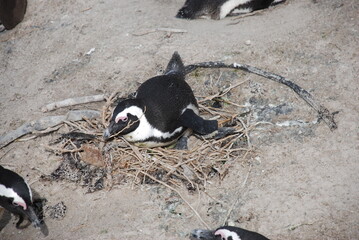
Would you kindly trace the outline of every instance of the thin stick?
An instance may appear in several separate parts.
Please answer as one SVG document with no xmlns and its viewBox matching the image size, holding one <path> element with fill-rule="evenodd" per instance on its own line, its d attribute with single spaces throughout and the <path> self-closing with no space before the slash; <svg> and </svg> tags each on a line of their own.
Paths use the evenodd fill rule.
<svg viewBox="0 0 359 240">
<path fill-rule="evenodd" d="M 109 108 L 114 101 L 114 99 L 118 92 L 113 92 L 109 97 L 105 97 L 106 102 L 104 106 L 102 108 L 102 112 L 101 116 L 102 120 L 102 124 L 106 127 L 108 126 L 108 124 L 106 120 L 107 114 L 106 114 L 109 109 Z M 111 118 L 111 115 L 110 116 Z"/>
<path fill-rule="evenodd" d="M 183 29 L 167 28 L 158 28 L 155 30 L 160 31 L 175 33 L 187 33 L 187 30 Z"/>
<path fill-rule="evenodd" d="M 4 147 L 12 142 L 17 139 L 27 134 L 31 133 L 45 130 L 56 126 L 63 123 L 65 121 L 71 122 L 79 121 L 83 119 L 83 117 L 87 117 L 89 119 L 100 117 L 100 113 L 98 111 L 90 110 L 75 110 L 73 111 L 69 111 L 66 115 L 50 116 L 43 117 L 37 120 L 31 121 L 24 124 L 18 128 L 4 135 L 0 136 L 0 149 Z"/>
<path fill-rule="evenodd" d="M 237 196 L 231 207 L 228 212 L 225 219 L 224 220 L 222 225 L 226 225 L 227 220 L 228 222 L 229 217 L 233 210 L 239 199 L 239 194 L 241 191 L 245 186 L 251 171 L 252 167 L 252 166 L 251 164 L 245 179 L 242 185 L 238 190 L 236 196 Z"/>
<path fill-rule="evenodd" d="M 6 151 L 5 152 L 0 158 L 0 160 L 7 155 L 10 151 L 14 149 L 16 147 L 13 147 L 11 148 Z"/>
<path fill-rule="evenodd" d="M 337 128 L 337 125 L 334 119 L 334 113 L 332 113 L 326 108 L 316 101 L 314 99 L 310 93 L 296 84 L 283 77 L 279 75 L 262 70 L 261 69 L 244 64 L 235 63 L 231 64 L 226 64 L 222 62 L 201 62 L 203 63 L 198 63 L 186 66 L 185 69 L 186 74 L 191 72 L 198 68 L 227 68 L 238 69 L 261 76 L 274 81 L 285 85 L 293 90 L 297 94 L 305 101 L 314 109 L 318 112 L 319 118 L 323 119 L 330 129 L 333 130 Z"/>
<path fill-rule="evenodd" d="M 151 33 L 160 32 L 158 31 L 173 33 L 187 33 L 187 30 L 183 29 L 167 28 L 155 28 L 157 29 L 153 29 L 145 32 L 139 33 L 132 33 L 133 36 L 143 36 Z"/>
<path fill-rule="evenodd" d="M 84 149 L 80 148 L 72 149 L 73 150 L 67 149 L 57 148 L 46 145 L 44 146 L 45 148 L 46 149 L 50 151 L 62 153 L 73 153 L 82 151 Z"/>
<path fill-rule="evenodd" d="M 146 173 L 147 172 L 139 171 L 143 174 L 155 181 L 159 183 L 173 191 L 177 193 L 181 198 L 190 208 L 195 214 L 204 225 L 209 229 L 209 225 L 203 220 L 199 214 L 191 205 L 183 196 L 179 191 L 167 184 L 161 181 Z"/>
<path fill-rule="evenodd" d="M 252 147 L 249 136 L 248 131 L 248 129 L 246 125 L 242 120 L 243 119 L 238 118 L 238 119 L 242 125 L 244 129 L 243 133 L 244 133 L 247 139 L 248 148 L 251 149 L 252 149 Z"/>
<path fill-rule="evenodd" d="M 52 111 L 56 109 L 65 107 L 77 105 L 87 103 L 103 101 L 105 99 L 103 94 L 99 95 L 87 96 L 72 98 L 71 98 L 56 102 L 48 104 L 40 109 L 44 112 Z"/>
<path fill-rule="evenodd" d="M 256 15 L 261 13 L 265 10 L 258 10 L 248 13 L 236 15 L 233 14 L 232 16 L 237 16 L 232 20 L 236 20 L 246 17 Z M 234 25 L 240 23 L 240 21 L 236 21 L 238 22 L 226 24 L 229 25 Z"/>
<path fill-rule="evenodd" d="M 215 98 L 221 97 L 228 93 L 228 92 L 234 88 L 238 87 L 238 86 L 243 84 L 244 83 L 248 81 L 249 80 L 245 80 L 243 81 L 238 83 L 225 89 L 222 91 L 211 96 L 209 96 L 197 102 L 200 103 L 210 100 L 211 100 Z"/>
</svg>

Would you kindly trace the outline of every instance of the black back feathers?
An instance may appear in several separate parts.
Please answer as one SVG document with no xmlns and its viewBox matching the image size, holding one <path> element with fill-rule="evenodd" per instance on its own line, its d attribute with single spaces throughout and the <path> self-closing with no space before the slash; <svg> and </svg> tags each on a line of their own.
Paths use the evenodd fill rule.
<svg viewBox="0 0 359 240">
<path fill-rule="evenodd" d="M 32 202 L 32 195 L 31 190 L 22 177 L 16 173 L 1 166 L 0 167 L 0 185 L 2 185 L 6 188 L 10 189 L 10 188 L 14 190 L 17 194 L 23 198 L 27 205 L 30 205 Z M 0 195 L 1 197 L 1 192 Z"/>
<path fill-rule="evenodd" d="M 0 205 L 10 212 L 20 217 L 16 225 L 17 228 L 23 228 L 19 226 L 23 221 L 25 216 L 29 219 L 35 227 L 41 227 L 41 231 L 45 234 L 47 229 L 45 225 L 40 221 L 37 215 L 33 206 L 32 195 L 31 190 L 25 181 L 21 176 L 16 173 L 1 166 L 0 167 Z"/>
<path fill-rule="evenodd" d="M 192 90 L 185 80 L 185 68 L 180 55 L 175 51 L 167 66 L 164 74 L 149 79 L 143 83 L 138 89 L 134 98 L 127 99 L 120 102 L 115 109 L 111 118 L 109 127 L 105 130 L 104 135 L 105 140 L 114 135 L 121 135 L 127 140 L 143 146 L 165 146 L 174 143 L 187 129 L 191 129 L 195 132 L 203 135 L 211 133 L 218 128 L 217 121 L 210 121 L 202 119 L 198 114 L 198 105 Z"/>
<path fill-rule="evenodd" d="M 184 75 L 179 72 L 175 71 L 170 74 L 155 77 L 143 83 L 138 89 L 136 98 L 144 103 L 146 107 L 145 114 L 148 122 L 162 132 L 171 132 L 179 126 L 177 121 L 183 110 L 190 104 L 196 107 L 198 106 L 196 100 L 190 87 L 184 80 Z"/>
<path fill-rule="evenodd" d="M 186 0 L 186 1 L 182 8 L 178 12 L 176 16 L 177 18 L 194 19 L 205 17 L 209 17 L 213 19 L 221 19 L 229 15 L 235 15 L 239 13 L 247 13 L 258 10 L 267 8 L 270 6 L 285 2 L 285 0 L 250 0 L 246 1 L 228 0 Z"/>
<path fill-rule="evenodd" d="M 23 20 L 26 10 L 27 4 L 27 0 L 0 0 L 0 23 L 4 24 L 5 29 L 9 29 L 8 30 L 13 28 L 19 23 Z"/>
<path fill-rule="evenodd" d="M 239 239 L 244 240 L 270 240 L 259 233 L 243 229 L 238 227 L 230 226 L 224 226 L 215 230 L 214 234 L 218 236 L 219 235 L 223 237 L 227 232 L 227 231 L 236 233 L 239 237 Z M 221 230 L 225 230 L 223 232 L 224 235 L 221 235 Z"/>
</svg>

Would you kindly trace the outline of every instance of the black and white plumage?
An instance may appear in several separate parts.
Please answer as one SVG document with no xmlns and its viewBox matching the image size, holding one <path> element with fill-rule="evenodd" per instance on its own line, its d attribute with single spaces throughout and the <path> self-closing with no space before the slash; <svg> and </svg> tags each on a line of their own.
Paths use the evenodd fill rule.
<svg viewBox="0 0 359 240">
<path fill-rule="evenodd" d="M 196 229 L 191 232 L 191 234 L 190 239 L 195 240 L 195 239 L 208 240 L 269 240 L 269 239 L 258 233 L 246 230 L 241 228 L 229 226 L 224 226 L 212 231 L 214 230 L 204 230 Z"/>
<path fill-rule="evenodd" d="M 184 5 L 178 12 L 176 16 L 177 18 L 194 19 L 206 17 L 209 17 L 217 20 L 222 19 L 229 15 L 235 15 L 252 12 L 257 10 L 264 9 L 282 2 L 285 2 L 285 0 L 186 0 Z"/>
<path fill-rule="evenodd" d="M 32 224 L 36 227 L 40 227 L 42 223 L 37 216 L 33 205 L 32 192 L 30 188 L 26 182 L 21 176 L 16 173 L 1 166 L 0 167 L 0 206 L 4 208 L 15 215 L 19 216 L 19 220 L 16 225 L 17 228 L 19 228 L 25 217 L 29 219 Z"/>
<path fill-rule="evenodd" d="M 169 145 L 177 141 L 182 135 L 186 135 L 192 130 L 196 133 L 203 135 L 215 132 L 218 128 L 218 123 L 214 120 L 205 120 L 199 116 L 198 105 L 191 88 L 185 81 L 185 69 L 179 54 L 175 52 L 167 66 L 164 74 L 147 80 L 139 87 L 133 99 L 127 99 L 120 102 L 114 110 L 110 123 L 104 134 L 104 138 L 107 139 L 114 135 L 121 135 L 128 141 L 140 146 L 152 147 Z"/>
<path fill-rule="evenodd" d="M 0 0 L 0 24 L 4 25 L 5 29 L 9 30 L 12 29 L 19 23 L 23 20 L 26 11 L 27 5 L 27 0 Z"/>
</svg>

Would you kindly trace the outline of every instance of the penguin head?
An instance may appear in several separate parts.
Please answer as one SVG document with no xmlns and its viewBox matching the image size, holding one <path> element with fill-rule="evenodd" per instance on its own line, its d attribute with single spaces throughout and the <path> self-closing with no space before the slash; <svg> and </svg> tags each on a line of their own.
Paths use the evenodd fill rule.
<svg viewBox="0 0 359 240">
<path fill-rule="evenodd" d="M 229 230 L 228 227 L 221 227 L 216 230 L 208 230 L 196 229 L 191 232 L 191 237 L 189 237 L 193 240 L 197 239 L 208 240 L 241 240 L 239 234 L 231 229 L 232 231 Z"/>
<path fill-rule="evenodd" d="M 223 226 L 213 231 L 211 230 L 205 230 L 197 229 L 192 231 L 191 233 L 191 237 L 189 237 L 193 240 L 197 239 L 208 240 L 269 240 L 269 239 L 258 233 L 246 230 L 241 228 L 230 226 Z"/>
<path fill-rule="evenodd" d="M 132 132 L 136 130 L 140 123 L 140 119 L 144 114 L 144 110 L 141 103 L 138 99 L 127 99 L 120 102 L 119 103 L 114 110 L 111 118 L 110 123 L 107 129 L 105 129 L 103 137 L 106 140 L 115 135 L 125 135 Z"/>
<path fill-rule="evenodd" d="M 205 1 L 201 0 L 186 0 L 185 4 L 184 5 L 178 12 L 176 16 L 177 18 L 190 19 L 194 19 L 198 17 L 199 17 L 198 14 L 204 7 L 205 3 Z"/>
<path fill-rule="evenodd" d="M 14 214 L 22 216 L 26 216 L 33 225 L 36 228 L 40 228 L 42 224 L 42 223 L 39 219 L 32 204 L 32 203 L 27 204 L 26 209 L 25 209 L 23 205 L 18 205 L 18 203 L 17 203 L 10 198 L 6 204 L 8 206 L 4 206 L 5 208 L 6 209 Z"/>
<path fill-rule="evenodd" d="M 186 0 L 185 4 L 184 5 L 178 12 L 176 16 L 178 18 L 191 19 L 202 18 L 206 18 L 210 17 L 214 19 L 218 19 L 218 12 L 222 3 L 226 1 L 224 0 Z"/>
<path fill-rule="evenodd" d="M 192 231 L 190 237 L 191 240 L 201 239 L 202 240 L 221 240 L 220 236 L 217 237 L 214 235 L 214 231 L 210 230 L 208 230 L 196 229 Z"/>
<path fill-rule="evenodd" d="M 225 228 L 218 228 L 214 233 L 215 239 L 228 240 L 232 239 L 233 240 L 241 240 L 241 239 L 238 233 L 234 231 L 231 231 Z"/>
<path fill-rule="evenodd" d="M 39 227 L 41 225 L 41 221 L 38 218 L 33 207 L 32 191 L 26 182 L 21 176 L 14 172 L 10 170 L 4 168 L 0 165 L 0 205 L 12 213 L 17 215 L 26 216 L 32 223 L 35 227 Z"/>
<path fill-rule="evenodd" d="M 210 230 L 206 230 L 196 229 L 192 231 L 191 235 L 191 239 L 193 240 L 197 239 L 206 240 L 241 240 L 241 239 L 237 233 L 233 231 L 230 231 L 224 228 L 220 228 L 214 231 Z"/>
</svg>

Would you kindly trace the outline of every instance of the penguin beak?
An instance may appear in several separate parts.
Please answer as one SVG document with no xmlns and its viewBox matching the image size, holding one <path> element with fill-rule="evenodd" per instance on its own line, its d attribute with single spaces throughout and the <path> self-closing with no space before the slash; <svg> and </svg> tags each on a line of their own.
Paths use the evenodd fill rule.
<svg viewBox="0 0 359 240">
<path fill-rule="evenodd" d="M 103 134 L 103 137 L 106 142 L 109 138 L 111 138 L 112 135 L 118 132 L 121 128 L 118 127 L 120 126 L 113 121 L 111 121 L 109 125 L 105 130 Z"/>
<path fill-rule="evenodd" d="M 106 129 L 105 130 L 103 134 L 103 137 L 106 142 L 110 137 L 111 135 L 110 132 L 110 128 L 109 130 L 110 127 Z"/>
<path fill-rule="evenodd" d="M 207 230 L 196 229 L 192 231 L 190 235 L 191 235 L 190 238 L 192 240 L 200 239 L 203 240 L 216 240 L 216 236 L 214 235 L 214 231 L 208 230 Z"/>
<path fill-rule="evenodd" d="M 39 219 L 33 207 L 31 206 L 29 206 L 27 210 L 24 211 L 26 215 L 31 222 L 35 228 L 40 229 L 40 231 L 45 235 L 43 236 L 48 236 L 49 232 L 47 227 L 45 223 Z"/>
<path fill-rule="evenodd" d="M 35 228 L 40 228 L 40 227 L 42 224 L 35 212 L 34 208 L 31 206 L 27 206 L 29 207 L 25 210 L 24 211 L 25 214 L 31 222 Z"/>
</svg>

